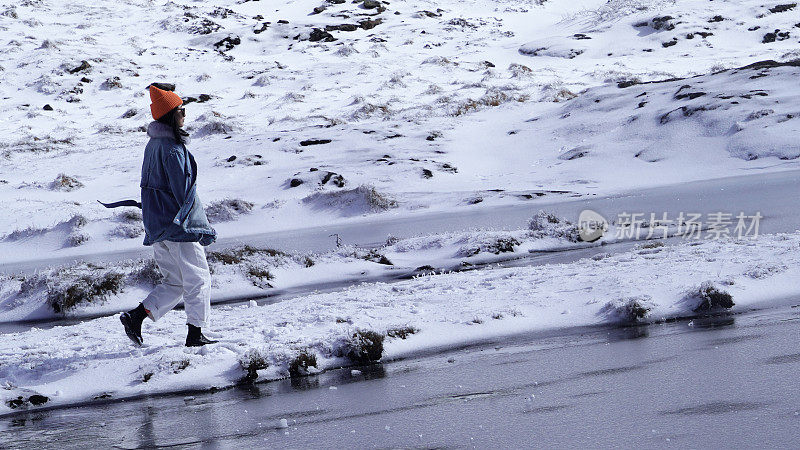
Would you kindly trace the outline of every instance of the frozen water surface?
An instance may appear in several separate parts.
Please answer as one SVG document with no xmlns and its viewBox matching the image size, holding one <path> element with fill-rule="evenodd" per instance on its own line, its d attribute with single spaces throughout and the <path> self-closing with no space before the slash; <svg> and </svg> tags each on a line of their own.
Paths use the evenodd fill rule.
<svg viewBox="0 0 800 450">
<path fill-rule="evenodd" d="M 362 367 L 356 377 L 349 368 L 300 379 L 247 386 L 210 394 L 179 395 L 26 413 L 0 419 L 0 443 L 4 446 L 34 446 L 38 448 L 97 447 L 137 448 L 170 446 L 215 448 L 244 447 L 339 448 L 350 447 L 613 447 L 750 447 L 795 448 L 800 438 L 800 392 L 796 387 L 800 310 L 797 299 L 781 307 L 739 314 L 628 328 L 589 327 L 553 334 L 531 334 L 407 360 Z"/>
</svg>

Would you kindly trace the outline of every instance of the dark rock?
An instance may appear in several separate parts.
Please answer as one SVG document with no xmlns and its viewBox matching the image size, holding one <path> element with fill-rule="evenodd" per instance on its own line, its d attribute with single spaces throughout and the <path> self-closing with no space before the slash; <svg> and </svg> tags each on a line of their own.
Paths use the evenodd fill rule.
<svg viewBox="0 0 800 450">
<path fill-rule="evenodd" d="M 797 3 L 792 3 L 788 4 L 780 4 L 773 7 L 768 10 L 772 13 L 780 13 L 788 11 L 794 9 L 797 5 Z"/>
<path fill-rule="evenodd" d="M 237 36 L 228 36 L 214 44 L 214 46 L 218 51 L 222 52 L 231 50 L 237 45 L 241 44 L 241 39 Z"/>
<path fill-rule="evenodd" d="M 671 21 L 675 19 L 671 16 L 663 16 L 661 17 L 654 17 L 650 22 L 650 26 L 655 29 L 659 30 L 663 29 L 668 31 L 675 29 L 675 24 Z"/>
<path fill-rule="evenodd" d="M 383 22 L 383 20 L 379 18 L 375 19 L 366 19 L 359 22 L 359 26 L 363 29 L 365 30 L 369 30 L 374 28 L 379 25 Z"/>
<path fill-rule="evenodd" d="M 196 34 L 205 35 L 213 33 L 218 31 L 223 27 L 218 24 L 207 18 L 204 18 L 197 23 L 189 27 L 188 31 L 192 34 Z"/>
<path fill-rule="evenodd" d="M 364 0 L 362 6 L 366 9 L 373 9 L 381 7 L 381 3 L 379 1 L 375 0 Z"/>
<path fill-rule="evenodd" d="M 230 9 L 221 7 L 217 7 L 209 14 L 213 17 L 219 17 L 223 19 L 227 19 L 229 15 L 235 15 L 235 11 L 234 11 Z"/>
<path fill-rule="evenodd" d="M 433 176 L 433 174 L 431 170 L 423 168 L 422 171 L 422 177 L 428 179 L 432 178 Z"/>
<path fill-rule="evenodd" d="M 314 8 L 312 13 L 310 14 L 313 15 L 319 14 L 323 12 L 328 8 L 325 6 L 319 6 Z"/>
<path fill-rule="evenodd" d="M 324 41 L 325 42 L 332 42 L 337 40 L 328 32 L 318 28 L 314 28 L 309 37 L 309 40 L 312 42 Z"/>
<path fill-rule="evenodd" d="M 717 15 L 708 20 L 709 23 L 720 22 L 726 19 L 719 15 Z"/>
<path fill-rule="evenodd" d="M 286 20 L 280 19 L 282 20 L 278 20 L 277 23 L 282 24 L 286 24 L 290 23 Z"/>
<path fill-rule="evenodd" d="M 767 96 L 769 95 L 765 92 L 761 91 L 751 91 L 751 93 L 747 94 L 741 94 L 739 97 L 741 98 L 750 99 L 754 96 Z M 754 78 L 759 78 L 757 77 L 750 77 L 751 79 Z"/>
<path fill-rule="evenodd" d="M 83 83 L 91 83 L 92 81 L 92 80 L 86 77 L 83 77 L 79 80 Z"/>
<path fill-rule="evenodd" d="M 581 33 L 578 33 L 573 35 L 573 38 L 577 40 L 584 40 L 591 39 L 591 37 Z"/>
<path fill-rule="evenodd" d="M 122 88 L 122 85 L 118 76 L 114 76 L 114 77 L 106 79 L 101 85 L 100 88 L 102 90 L 109 90 L 113 89 Z"/>
<path fill-rule="evenodd" d="M 342 24 L 338 25 L 327 25 L 325 28 L 326 31 L 348 31 L 346 32 L 356 31 L 359 27 L 359 25 L 353 24 Z"/>
<path fill-rule="evenodd" d="M 784 62 L 777 62 L 773 60 L 769 60 L 761 61 L 745 66 L 741 67 L 742 70 L 747 69 L 753 69 L 758 70 L 758 69 L 778 67 L 787 66 L 796 67 L 800 67 L 800 59 L 795 59 L 795 60 Z"/>
<path fill-rule="evenodd" d="M 339 188 L 344 187 L 346 183 L 344 178 L 342 175 L 332 172 L 327 172 L 321 181 L 321 184 L 324 185 L 330 182 Z"/>
<path fill-rule="evenodd" d="M 448 163 L 443 163 L 441 166 L 441 170 L 447 172 L 454 173 L 458 173 L 458 169 Z"/>
<path fill-rule="evenodd" d="M 175 84 L 170 83 L 166 83 L 154 82 L 156 83 L 151 83 L 148 87 L 152 85 L 159 89 L 167 91 L 174 91 L 176 87 Z"/>
<path fill-rule="evenodd" d="M 309 140 L 305 140 L 300 142 L 301 147 L 302 146 L 308 146 L 326 144 L 333 142 L 329 139 L 313 139 Z"/>
<path fill-rule="evenodd" d="M 760 26 L 754 26 L 749 28 L 748 27 L 748 31 L 753 31 L 757 30 L 761 28 Z"/>
<path fill-rule="evenodd" d="M 327 0 L 328 3 L 335 4 L 341 4 L 345 3 L 345 0 Z"/>
<path fill-rule="evenodd" d="M 419 14 L 422 14 L 430 18 L 442 17 L 441 16 L 442 14 L 441 13 L 431 12 L 433 11 L 421 10 L 423 11 L 418 11 Z"/>
<path fill-rule="evenodd" d="M 790 32 L 782 32 L 777 28 L 773 33 L 769 33 L 765 34 L 762 40 L 762 43 L 772 43 L 772 42 L 785 40 L 790 38 Z"/>
<path fill-rule="evenodd" d="M 677 95 L 676 94 L 675 99 L 680 99 L 687 98 L 690 100 L 706 95 L 706 93 L 702 92 L 690 92 L 692 93 L 688 93 Z"/>
<path fill-rule="evenodd" d="M 662 47 L 666 48 L 669 47 L 676 45 L 678 41 L 675 39 L 673 39 L 673 40 L 665 42 L 662 43 Z"/>
<path fill-rule="evenodd" d="M 304 183 L 303 180 L 295 178 L 290 180 L 290 187 L 295 188 L 293 187 L 297 187 Z"/>
<path fill-rule="evenodd" d="M 703 96 L 707 94 L 704 92 L 688 92 L 680 93 L 685 89 L 690 89 L 692 85 L 682 85 L 679 89 L 674 95 L 674 99 L 679 100 L 687 98 L 691 100 Z"/>
<path fill-rule="evenodd" d="M 34 394 L 28 398 L 28 400 L 32 405 L 37 406 L 41 405 L 49 401 L 49 398 L 45 396 L 38 394 Z"/>
<path fill-rule="evenodd" d="M 634 85 L 639 84 L 639 82 L 635 80 L 625 80 L 617 83 L 617 87 L 620 88 L 626 88 Z"/>
<path fill-rule="evenodd" d="M 269 22 L 264 22 L 261 26 L 261 28 L 255 29 L 252 31 L 256 34 L 259 34 L 267 30 L 268 26 L 269 26 Z"/>
<path fill-rule="evenodd" d="M 74 74 L 83 71 L 87 70 L 92 67 L 91 66 L 86 60 L 83 60 L 79 66 L 69 70 L 69 73 Z"/>
<path fill-rule="evenodd" d="M 209 101 L 211 98 L 211 96 L 207 94 L 200 94 L 199 98 L 190 96 L 188 96 L 184 98 L 183 99 L 184 104 L 197 103 L 203 103 Z"/>
<path fill-rule="evenodd" d="M 233 155 L 226 159 L 228 160 L 225 161 L 230 162 L 236 161 L 237 157 L 236 155 Z"/>
<path fill-rule="evenodd" d="M 51 105 L 47 104 L 45 106 L 44 104 L 43 110 L 50 111 L 54 110 L 53 109 L 53 107 Z"/>
<path fill-rule="evenodd" d="M 26 404 L 26 400 L 21 396 L 17 397 L 19 398 L 7 400 L 6 403 L 11 409 L 15 409 L 20 407 Z"/>
<path fill-rule="evenodd" d="M 666 113 L 661 116 L 660 117 L 659 121 L 662 125 L 668 123 L 674 119 L 677 114 L 673 115 L 673 113 L 679 112 L 685 117 L 690 117 L 699 112 L 711 110 L 716 109 L 716 107 L 712 107 L 700 106 L 696 107 L 682 106 Z"/>
<path fill-rule="evenodd" d="M 309 169 L 309 172 L 314 172 L 320 170 L 317 168 L 313 167 Z"/>
</svg>

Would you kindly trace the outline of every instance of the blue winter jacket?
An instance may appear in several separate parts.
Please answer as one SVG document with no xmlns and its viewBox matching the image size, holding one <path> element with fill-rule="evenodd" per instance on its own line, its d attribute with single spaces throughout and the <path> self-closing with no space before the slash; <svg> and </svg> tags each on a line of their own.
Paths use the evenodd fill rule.
<svg viewBox="0 0 800 450">
<path fill-rule="evenodd" d="M 145 231 L 144 245 L 148 246 L 160 241 L 189 242 L 198 242 L 204 246 L 213 243 L 216 239 L 216 231 L 210 226 L 203 207 L 196 193 L 197 166 L 194 158 L 184 145 L 176 141 L 171 128 L 159 122 L 151 122 L 148 127 L 147 132 L 150 139 L 145 149 L 140 185 L 141 191 L 142 214 Z"/>
</svg>

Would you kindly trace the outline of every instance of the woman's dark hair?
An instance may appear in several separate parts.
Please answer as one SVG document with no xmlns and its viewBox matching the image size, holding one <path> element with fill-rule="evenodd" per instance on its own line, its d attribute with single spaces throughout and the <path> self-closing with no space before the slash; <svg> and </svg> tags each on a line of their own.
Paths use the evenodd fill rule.
<svg viewBox="0 0 800 450">
<path fill-rule="evenodd" d="M 175 140 L 181 144 L 185 144 L 186 140 L 185 139 L 189 134 L 177 125 L 178 121 L 177 120 L 178 109 L 182 108 L 182 105 L 171 110 L 163 116 L 156 120 L 159 122 L 168 126 L 172 129 Z"/>
</svg>

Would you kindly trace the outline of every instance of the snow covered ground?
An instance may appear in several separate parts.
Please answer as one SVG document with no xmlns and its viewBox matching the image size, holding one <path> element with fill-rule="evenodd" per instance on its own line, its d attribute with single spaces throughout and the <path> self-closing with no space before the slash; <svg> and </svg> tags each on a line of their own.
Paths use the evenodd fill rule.
<svg viewBox="0 0 800 450">
<path fill-rule="evenodd" d="M 339 292 L 312 294 L 264 306 L 246 305 L 215 307 L 209 334 L 222 342 L 199 349 L 184 348 L 184 314 L 174 310 L 157 323 L 145 322 L 143 347 L 135 348 L 125 337 L 117 316 L 103 317 L 68 326 L 5 334 L 0 345 L 3 412 L 12 412 L 11 405 L 24 409 L 47 396 L 46 405 L 65 404 L 98 398 L 119 398 L 146 393 L 231 386 L 248 374 L 244 367 L 251 367 L 259 380 L 287 377 L 290 363 L 302 352 L 316 356 L 318 370 L 347 364 L 346 354 L 355 331 L 364 330 L 397 337 L 386 337 L 384 359 L 413 355 L 422 350 L 445 347 L 521 332 L 620 321 L 653 321 L 694 315 L 711 301 L 723 306 L 725 293 L 732 295 L 733 311 L 765 305 L 800 294 L 796 281 L 800 275 L 800 233 L 761 236 L 757 239 L 690 242 L 675 246 L 643 245 L 633 251 L 581 260 L 574 263 L 422 276 L 394 283 L 365 283 Z M 410 335 L 398 337 L 404 330 Z"/>
<path fill-rule="evenodd" d="M 0 208 L 0 255 L 11 261 L 114 249 L 136 248 L 141 243 L 141 226 L 136 217 L 104 209 L 94 201 L 138 198 L 139 168 L 149 114 L 149 99 L 144 88 L 152 81 L 172 82 L 188 102 L 187 126 L 200 167 L 199 191 L 223 237 L 349 220 L 372 213 L 403 215 L 420 209 L 443 210 L 525 202 L 530 198 L 599 194 L 646 186 L 797 167 L 798 98 L 794 85 L 797 65 L 733 70 L 761 60 L 797 60 L 797 7 L 772 2 L 726 2 L 642 0 L 517 1 L 396 1 L 380 4 L 302 0 L 280 2 L 218 0 L 214 2 L 127 0 L 111 4 L 83 1 L 25 0 L 0 11 L 0 29 L 7 38 L 0 62 L 6 118 L 0 126 Z"/>
</svg>

